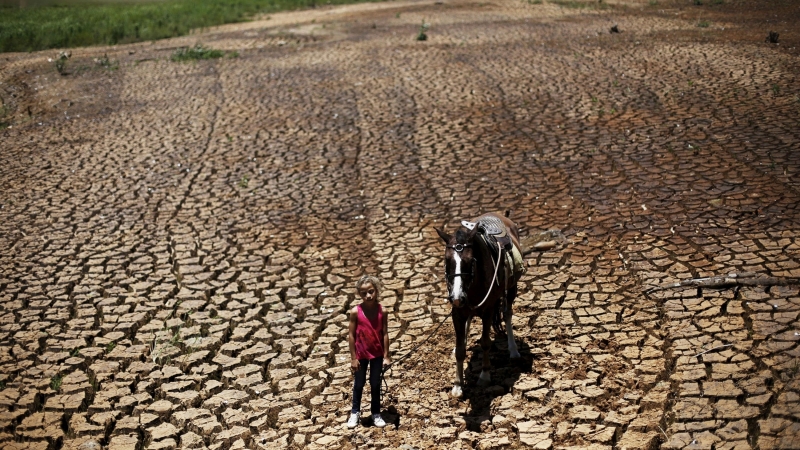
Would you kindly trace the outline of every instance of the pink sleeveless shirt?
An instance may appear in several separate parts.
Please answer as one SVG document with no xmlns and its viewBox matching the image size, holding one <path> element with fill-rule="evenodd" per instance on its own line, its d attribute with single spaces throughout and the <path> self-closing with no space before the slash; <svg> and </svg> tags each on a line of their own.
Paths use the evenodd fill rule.
<svg viewBox="0 0 800 450">
<path fill-rule="evenodd" d="M 365 359 L 372 359 L 384 356 L 383 339 L 383 314 L 382 307 L 379 303 L 377 315 L 374 321 L 368 319 L 364 313 L 361 305 L 357 305 L 358 318 L 355 336 L 355 342 L 356 358 L 360 360 Z"/>
</svg>

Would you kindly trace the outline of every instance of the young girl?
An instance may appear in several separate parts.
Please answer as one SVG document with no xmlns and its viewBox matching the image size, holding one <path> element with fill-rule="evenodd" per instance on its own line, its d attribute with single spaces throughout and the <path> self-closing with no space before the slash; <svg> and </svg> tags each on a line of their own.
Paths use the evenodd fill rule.
<svg viewBox="0 0 800 450">
<path fill-rule="evenodd" d="M 371 409 L 373 425 L 377 427 L 384 427 L 385 423 L 380 414 L 381 378 L 383 367 L 391 364 L 389 353 L 389 343 L 387 317 L 379 303 L 379 298 L 381 283 L 375 276 L 364 275 L 356 283 L 357 294 L 362 298 L 362 303 L 351 309 L 349 315 L 349 331 L 348 338 L 351 361 L 351 368 L 354 373 L 353 403 L 351 415 L 347 423 L 348 428 L 355 428 L 360 420 L 360 410 L 362 394 L 366 379 L 367 370 L 369 366 L 371 394 Z"/>
</svg>

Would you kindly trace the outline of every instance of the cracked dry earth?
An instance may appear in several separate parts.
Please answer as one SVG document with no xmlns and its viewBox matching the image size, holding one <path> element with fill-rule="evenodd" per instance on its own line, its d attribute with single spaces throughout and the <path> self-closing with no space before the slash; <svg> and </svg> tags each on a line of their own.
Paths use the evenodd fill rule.
<svg viewBox="0 0 800 450">
<path fill-rule="evenodd" d="M 614 4 L 606 8 L 569 8 L 547 3 L 443 1 L 370 4 L 288 13 L 161 42 L 74 50 L 64 77 L 47 60 L 54 52 L 0 55 L 0 85 L 10 126 L 0 132 L 0 449 L 387 448 L 800 449 L 800 285 L 668 289 L 646 294 L 646 288 L 696 277 L 751 272 L 761 276 L 800 278 L 800 121 L 797 6 L 791 2 Z M 501 336 L 492 353 L 492 386 L 475 387 L 481 352 L 473 326 L 464 400 L 451 399 L 453 333 L 449 324 L 390 374 L 383 407 L 389 427 L 345 429 L 351 394 L 345 312 L 356 300 L 352 283 L 365 272 L 382 276 L 395 358 L 423 340 L 448 311 L 442 279 L 442 246 L 433 229 L 488 210 L 510 211 L 526 236 L 557 228 L 567 237 L 552 249 L 529 254 L 513 321 L 523 359 L 511 362 Z M 239 53 L 238 57 L 184 64 L 167 60 L 175 48 L 196 43 Z M 113 72 L 91 63 L 105 53 L 120 66 Z M 422 20 L 431 24 L 426 42 L 414 40 Z M 780 45 L 763 42 L 770 30 L 781 32 Z"/>
</svg>

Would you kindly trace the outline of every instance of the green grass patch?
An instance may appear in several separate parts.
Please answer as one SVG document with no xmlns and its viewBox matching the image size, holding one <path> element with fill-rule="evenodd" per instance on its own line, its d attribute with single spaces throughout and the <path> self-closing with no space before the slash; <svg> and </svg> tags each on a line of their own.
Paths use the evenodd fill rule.
<svg viewBox="0 0 800 450">
<path fill-rule="evenodd" d="M 280 11 L 312 7 L 323 3 L 317 0 L 166 0 L 168 1 L 97 5 L 85 4 L 43 6 L 26 8 L 0 7 L 0 52 L 22 52 L 58 48 L 99 45 L 110 45 L 162 39 L 188 34 L 192 30 L 224 24 L 247 21 L 256 15 Z M 325 4 L 359 3 L 367 0 L 326 0 Z"/>
<path fill-rule="evenodd" d="M 179 49 L 173 53 L 170 59 L 176 62 L 193 61 L 200 60 L 215 59 L 223 57 L 225 54 L 223 51 L 214 49 L 206 48 L 199 44 L 195 46 Z"/>
<path fill-rule="evenodd" d="M 706 20 L 701 20 L 697 23 L 697 27 L 703 28 L 707 28 L 710 26 L 710 22 Z"/>
<path fill-rule="evenodd" d="M 570 8 L 575 9 L 605 9 L 609 6 L 601 1 L 596 0 L 592 1 L 565 0 L 549 0 L 549 4 L 550 3 L 556 4 L 562 7 Z"/>
<path fill-rule="evenodd" d="M 7 128 L 10 124 L 10 117 L 6 118 L 11 115 L 12 111 L 10 107 L 4 104 L 0 105 L 0 130 Z"/>
</svg>

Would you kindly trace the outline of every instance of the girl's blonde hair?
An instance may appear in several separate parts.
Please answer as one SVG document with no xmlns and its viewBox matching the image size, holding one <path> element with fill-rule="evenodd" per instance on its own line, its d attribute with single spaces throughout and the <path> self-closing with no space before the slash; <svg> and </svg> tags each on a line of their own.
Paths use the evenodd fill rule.
<svg viewBox="0 0 800 450">
<path fill-rule="evenodd" d="M 365 284 L 371 284 L 375 288 L 378 295 L 381 293 L 383 286 L 381 281 L 377 277 L 370 275 L 364 275 L 356 282 L 355 286 L 357 291 Z"/>
</svg>

